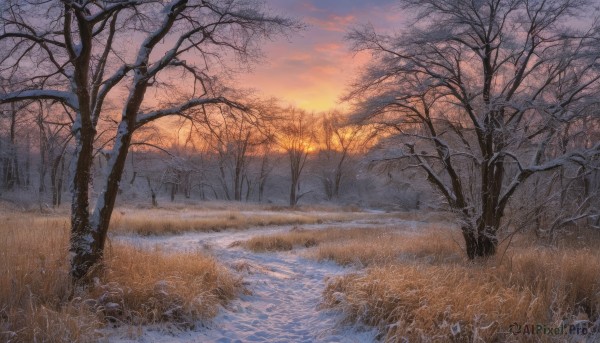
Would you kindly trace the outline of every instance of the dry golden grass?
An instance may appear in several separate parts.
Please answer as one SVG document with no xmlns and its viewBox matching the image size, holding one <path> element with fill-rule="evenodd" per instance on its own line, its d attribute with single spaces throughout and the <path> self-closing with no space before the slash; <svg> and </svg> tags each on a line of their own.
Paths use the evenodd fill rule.
<svg viewBox="0 0 600 343">
<path fill-rule="evenodd" d="M 453 239 L 450 232 L 424 226 L 421 231 L 408 233 L 400 230 L 372 228 L 330 228 L 319 230 L 295 229 L 285 232 L 268 235 L 258 235 L 240 244 L 246 248 L 255 252 L 291 250 L 295 247 L 316 247 L 309 251 L 308 255 L 319 260 L 332 260 L 342 265 L 349 265 L 353 264 L 363 266 L 417 258 L 433 262 L 438 261 L 457 261 L 462 260 L 462 252 L 460 247 Z"/>
<path fill-rule="evenodd" d="M 173 213 L 168 213 L 162 216 L 156 213 L 136 213 L 123 215 L 119 214 L 114 215 L 114 219 L 111 229 L 112 232 L 127 233 L 134 233 L 142 235 L 165 235 L 193 231 L 220 231 L 224 229 L 246 229 L 255 226 L 260 226 L 294 224 L 315 224 L 324 221 L 320 217 L 301 214 L 294 214 L 270 213 L 259 215 L 245 215 L 238 212 L 226 211 L 212 211 L 202 216 L 184 217 L 173 216 Z"/>
<path fill-rule="evenodd" d="M 69 300 L 71 292 L 68 270 L 66 243 L 67 239 L 66 222 L 62 219 L 27 216 L 16 214 L 9 216 L 3 216 L 0 230 L 0 341 L 32 342 L 37 341 L 53 342 L 76 341 L 84 341 L 96 338 L 94 331 L 100 324 L 99 317 L 76 301 Z"/>
<path fill-rule="evenodd" d="M 366 237 L 374 236 L 389 235 L 388 230 L 376 229 L 351 229 L 331 228 L 320 230 L 309 230 L 296 227 L 289 231 L 276 234 L 266 235 L 259 235 L 252 238 L 247 241 L 241 243 L 241 245 L 248 249 L 256 252 L 275 251 L 284 251 L 291 250 L 295 247 L 310 247 L 319 245 L 325 242 L 354 240 Z"/>
<path fill-rule="evenodd" d="M 361 208 L 356 205 L 318 204 L 301 204 L 292 208 L 290 206 L 279 204 L 232 201 L 212 200 L 200 201 L 189 199 L 182 199 L 175 202 L 165 202 L 161 201 L 159 206 L 153 208 L 147 200 L 136 205 L 128 204 L 121 205 L 121 208 L 135 209 L 137 211 L 145 209 L 154 210 L 181 211 L 185 212 L 190 211 L 202 211 L 206 212 L 215 211 L 252 211 L 295 212 L 360 212 Z M 0 209 L 2 205 L 0 202 Z"/>
<path fill-rule="evenodd" d="M 182 327 L 190 326 L 194 321 L 214 316 L 219 305 L 234 297 L 241 287 L 240 282 L 211 258 L 200 254 L 168 254 L 158 251 L 144 251 L 121 245 L 115 245 L 108 248 L 105 267 L 93 284 L 84 290 L 73 290 L 68 275 L 68 228 L 66 220 L 59 218 L 46 218 L 38 216 L 13 214 L 2 218 L 0 229 L 0 341 L 21 342 L 89 342 L 100 338 L 97 329 L 109 322 L 135 324 L 166 322 Z"/>
<path fill-rule="evenodd" d="M 139 324 L 149 324 L 165 322 L 186 326 L 193 325 L 194 320 L 212 318 L 216 313 L 219 304 L 223 304 L 234 298 L 241 286 L 241 282 L 211 258 L 199 253 L 167 253 L 156 250 L 150 252 L 117 244 L 107 255 L 106 267 L 101 278 L 102 282 L 89 290 L 89 295 L 96 300 L 96 306 L 101 306 L 105 315 L 109 315 L 110 319 Z M 108 308 L 105 304 L 112 304 Z"/>
<path fill-rule="evenodd" d="M 371 213 L 357 212 L 306 212 L 292 211 L 284 212 L 262 211 L 253 212 L 249 211 L 214 210 L 206 211 L 180 211 L 159 209 L 151 210 L 121 210 L 114 212 L 111 224 L 111 232 L 128 233 L 134 233 L 142 235 L 164 235 L 195 231 L 207 232 L 212 231 L 220 231 L 226 229 L 246 229 L 259 226 L 315 224 L 327 222 L 339 222 L 367 218 L 378 218 L 382 217 Z M 390 217 L 397 214 L 385 214 Z"/>
<path fill-rule="evenodd" d="M 454 214 L 450 212 L 438 211 L 434 211 L 412 210 L 414 211 L 395 212 L 396 216 L 401 219 L 409 221 L 416 221 L 424 223 L 433 224 L 440 224 L 446 225 L 452 222 L 456 222 L 456 218 Z"/>
<path fill-rule="evenodd" d="M 324 306 L 341 310 L 350 322 L 360 322 L 379 327 L 386 341 L 397 342 L 405 339 L 411 342 L 452 341 L 459 342 L 564 341 L 566 337 L 512 335 L 507 332 L 513 322 L 559 326 L 564 323 L 570 324 L 574 319 L 598 321 L 600 309 L 600 252 L 596 249 L 564 245 L 560 248 L 543 247 L 532 243 L 530 239 L 517 238 L 516 244 L 503 256 L 501 247 L 499 255 L 485 262 L 469 262 L 459 258 L 460 250 L 454 242 L 444 243 L 447 239 L 436 240 L 431 233 L 406 238 L 403 244 L 392 243 L 391 249 L 384 241 L 362 239 L 362 242 L 350 242 L 335 245 L 335 249 L 321 246 L 328 253 L 318 252 L 316 257 L 330 259 L 343 263 L 351 261 L 353 255 L 364 264 L 374 264 L 362 273 L 355 273 L 330 280 L 324 294 Z M 396 251 L 396 255 L 417 257 L 413 259 L 390 259 L 374 258 L 378 246 L 383 250 Z"/>
<path fill-rule="evenodd" d="M 324 296 L 323 306 L 342 310 L 349 322 L 359 322 L 379 327 L 384 340 L 390 342 L 473 342 L 536 341 L 563 342 L 565 337 L 513 335 L 507 331 L 513 322 L 557 326 L 577 320 L 599 321 L 600 308 L 600 252 L 597 248 L 600 241 L 594 232 L 581 233 L 558 242 L 558 247 L 546 246 L 527 235 L 515 236 L 506 252 L 508 241 L 502 242 L 497 256 L 486 261 L 469 262 L 464 258 L 465 254 L 458 242 L 462 242 L 460 232 L 455 228 L 445 229 L 425 224 L 416 231 L 407 231 L 387 229 L 351 229 L 299 230 L 255 237 L 240 244 L 254 251 L 274 251 L 308 247 L 304 254 L 319 260 L 332 260 L 343 265 L 367 266 L 365 270 L 329 280 Z"/>
<path fill-rule="evenodd" d="M 438 230 L 426 229 L 418 233 L 405 234 L 397 230 L 387 230 L 375 235 L 369 234 L 371 230 L 367 229 L 357 229 L 356 237 L 340 241 L 332 240 L 320 245 L 313 251 L 308 254 L 319 260 L 332 260 L 341 265 L 352 265 L 365 266 L 378 265 L 396 262 L 417 260 L 421 262 L 432 263 L 456 261 L 462 261 L 463 252 L 460 247 L 453 239 L 450 232 Z"/>
</svg>

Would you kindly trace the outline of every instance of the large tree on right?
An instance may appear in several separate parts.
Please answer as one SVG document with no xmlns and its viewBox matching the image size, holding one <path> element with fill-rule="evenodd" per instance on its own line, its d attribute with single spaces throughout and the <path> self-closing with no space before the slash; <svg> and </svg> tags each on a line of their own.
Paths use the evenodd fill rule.
<svg viewBox="0 0 600 343">
<path fill-rule="evenodd" d="M 370 25 L 356 29 L 349 34 L 354 50 L 371 52 L 372 58 L 346 98 L 356 103 L 354 119 L 365 124 L 385 126 L 395 136 L 386 140 L 395 144 L 395 153 L 384 158 L 388 161 L 397 161 L 404 168 L 419 168 L 451 209 L 459 215 L 468 258 L 494 256 L 498 243 L 498 233 L 511 198 L 533 175 L 563 168 L 586 170 L 600 156 L 600 143 L 589 135 L 589 130 L 598 130 L 600 94 L 600 25 L 587 14 L 593 12 L 593 2 L 580 0 L 404 0 L 405 13 L 416 13 L 410 24 L 395 34 L 379 34 Z"/>
</svg>

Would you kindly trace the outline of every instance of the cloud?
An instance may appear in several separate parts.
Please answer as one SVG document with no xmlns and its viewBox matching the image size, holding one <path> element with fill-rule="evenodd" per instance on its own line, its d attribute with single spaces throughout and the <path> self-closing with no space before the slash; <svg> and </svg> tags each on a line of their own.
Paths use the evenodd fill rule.
<svg viewBox="0 0 600 343">
<path fill-rule="evenodd" d="M 397 0 L 371 0 L 367 1 L 361 0 L 346 0 L 342 1 L 338 0 L 303 0 L 301 7 L 314 13 L 320 12 L 344 14 L 351 13 L 362 13 L 371 9 L 376 8 L 387 7 L 388 5 L 397 3 Z"/>
<path fill-rule="evenodd" d="M 306 30 L 288 38 L 267 43 L 264 48 L 266 58 L 265 63 L 256 66 L 250 74 L 242 75 L 237 82 L 238 86 L 256 89 L 266 97 L 278 97 L 287 102 L 293 103 L 308 110 L 323 111 L 340 106 L 338 100 L 345 92 L 350 82 L 354 80 L 362 66 L 371 58 L 366 52 L 355 55 L 350 51 L 344 39 L 345 34 L 352 25 L 369 22 L 375 23 L 377 28 L 392 28 L 397 26 L 399 13 L 396 5 L 391 5 L 397 0 L 376 0 L 372 1 L 356 0 L 271 0 L 269 4 L 280 13 L 287 13 L 300 18 L 310 25 Z"/>
<path fill-rule="evenodd" d="M 322 19 L 316 17 L 312 17 L 305 19 L 309 24 L 314 25 L 324 30 L 338 32 L 346 32 L 349 25 L 355 22 L 356 17 L 353 15 L 345 15 L 329 14 L 326 18 Z"/>
<path fill-rule="evenodd" d="M 314 45 L 314 50 L 318 52 L 325 53 L 338 53 L 342 52 L 345 48 L 343 44 L 336 42 L 326 42 L 324 43 L 319 43 Z"/>
</svg>

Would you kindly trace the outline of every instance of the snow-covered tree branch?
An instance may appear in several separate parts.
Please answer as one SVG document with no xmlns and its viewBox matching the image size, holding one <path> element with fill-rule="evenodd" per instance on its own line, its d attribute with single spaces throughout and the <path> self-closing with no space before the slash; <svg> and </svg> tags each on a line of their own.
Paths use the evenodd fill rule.
<svg viewBox="0 0 600 343">
<path fill-rule="evenodd" d="M 244 107 L 226 98 L 231 94 L 226 87 L 216 85 L 219 76 L 233 66 L 227 62 L 234 55 L 243 65 L 259 56 L 259 43 L 261 39 L 302 27 L 296 21 L 269 13 L 262 1 L 248 0 L 206 1 L 201 0 L 141 1 L 137 0 L 85 1 L 76 0 L 46 1 L 7 0 L 2 13 L 2 33 L 0 37 L 0 77 L 24 80 L 14 85 L 15 91 L 0 94 L 0 103 L 28 100 L 48 100 L 60 102 L 73 109 L 74 116 L 71 130 L 75 139 L 75 150 L 71 170 L 72 209 L 71 229 L 72 277 L 80 281 L 101 260 L 109 224 L 126 158 L 134 133 L 140 126 L 166 116 L 181 115 L 194 107 L 215 105 Z M 116 103 L 121 112 L 113 137 L 101 193 L 93 202 L 88 191 L 99 121 L 108 115 L 107 101 Z M 185 74 L 173 79 L 173 67 L 184 67 Z M 198 83 L 203 85 L 201 93 L 190 92 Z M 120 91 L 126 94 L 124 98 L 116 97 Z M 94 209 L 90 209 L 90 202 L 96 203 Z M 155 96 L 147 96 L 150 89 Z"/>
<path fill-rule="evenodd" d="M 355 50 L 372 52 L 373 59 L 346 98 L 355 102 L 355 121 L 387 127 L 390 135 L 397 135 L 404 144 L 403 160 L 413 160 L 411 166 L 422 169 L 433 187 L 443 195 L 447 205 L 460 215 L 469 258 L 492 255 L 496 252 L 497 233 L 512 195 L 533 175 L 560 168 L 587 165 L 600 155 L 600 144 L 580 138 L 565 142 L 564 136 L 579 137 L 587 124 L 600 121 L 600 70 L 599 23 L 586 15 L 587 1 L 547 1 L 537 2 L 516 0 L 456 1 L 420 1 L 404 0 L 404 8 L 417 11 L 413 27 L 395 35 L 378 33 L 370 26 L 361 27 L 348 34 Z M 476 175 L 467 177 L 465 170 L 474 170 Z M 477 183 L 477 193 L 470 192 L 473 183 Z M 583 23 L 576 28 L 574 22 Z"/>
</svg>

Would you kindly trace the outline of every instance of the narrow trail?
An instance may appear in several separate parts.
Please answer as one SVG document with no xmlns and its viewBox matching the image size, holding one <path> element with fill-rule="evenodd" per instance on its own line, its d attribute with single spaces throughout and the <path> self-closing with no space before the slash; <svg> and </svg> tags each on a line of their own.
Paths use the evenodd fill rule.
<svg viewBox="0 0 600 343">
<path fill-rule="evenodd" d="M 341 331 L 336 329 L 339 317 L 327 311 L 319 311 L 318 308 L 326 277 L 344 273 L 343 269 L 330 263 L 316 263 L 290 253 L 260 254 L 247 253 L 238 248 L 227 253 L 233 262 L 246 268 L 244 279 L 253 295 L 244 296 L 232 303 L 229 311 L 223 310 L 214 321 L 211 329 L 199 333 L 198 337 L 199 341 L 233 342 L 373 342 L 374 332 Z"/>
<path fill-rule="evenodd" d="M 215 233 L 192 233 L 176 236 L 143 238 L 137 237 L 117 237 L 116 239 L 132 244 L 146 246 L 160 245 L 162 249 L 180 251 L 195 251 L 203 249 L 215 256 L 220 262 L 240 271 L 250 295 L 244 295 L 233 301 L 205 326 L 193 331 L 171 333 L 148 328 L 136 340 L 127 339 L 117 333 L 112 334 L 110 340 L 121 342 L 263 342 L 284 343 L 293 342 L 349 342 L 374 342 L 377 332 L 372 329 L 340 325 L 341 315 L 332 311 L 319 309 L 322 293 L 327 278 L 348 273 L 350 269 L 341 267 L 331 262 L 317 262 L 304 258 L 298 251 L 271 253 L 254 253 L 238 247 L 229 247 L 232 242 L 247 239 L 255 235 L 291 230 L 292 226 L 279 226 L 267 229 L 263 228 L 243 231 L 227 231 Z M 397 220 L 385 220 L 377 223 L 356 221 L 351 223 L 344 223 L 344 227 L 378 227 L 397 224 Z M 324 228 L 331 225 L 307 225 L 306 228 Z"/>
</svg>

